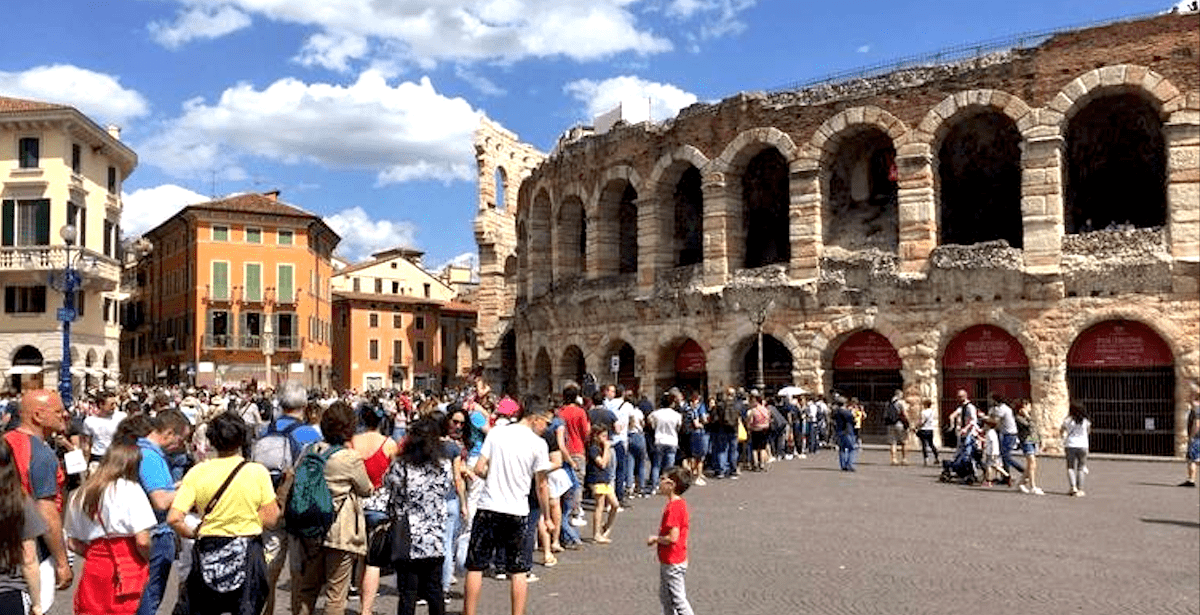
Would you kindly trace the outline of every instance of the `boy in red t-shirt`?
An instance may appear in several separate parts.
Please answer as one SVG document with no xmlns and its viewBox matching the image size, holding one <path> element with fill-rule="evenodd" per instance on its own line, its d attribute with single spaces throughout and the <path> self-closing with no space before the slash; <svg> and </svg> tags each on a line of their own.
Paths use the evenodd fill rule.
<svg viewBox="0 0 1200 615">
<path fill-rule="evenodd" d="M 692 477 L 688 470 L 678 467 L 671 467 L 660 478 L 659 490 L 668 500 L 663 512 L 658 534 L 648 537 L 647 546 L 656 545 L 660 564 L 660 586 L 659 595 L 664 615 L 693 615 L 693 611 L 687 599 L 684 579 L 687 568 L 687 541 L 689 529 L 689 513 L 682 495 L 691 485 Z"/>
</svg>

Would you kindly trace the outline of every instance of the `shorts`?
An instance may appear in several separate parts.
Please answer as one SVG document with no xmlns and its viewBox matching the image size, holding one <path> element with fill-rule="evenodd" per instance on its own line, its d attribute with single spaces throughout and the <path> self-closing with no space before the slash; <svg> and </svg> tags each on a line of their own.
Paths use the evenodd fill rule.
<svg viewBox="0 0 1200 615">
<path fill-rule="evenodd" d="M 1200 462 L 1200 437 L 1190 439 L 1187 454 L 1187 461 Z"/>
<path fill-rule="evenodd" d="M 763 450 L 767 448 L 769 437 L 769 433 L 765 429 L 760 431 L 751 431 L 749 435 L 752 450 Z"/>
<path fill-rule="evenodd" d="M 593 495 L 597 496 L 613 494 L 614 492 L 613 487 L 611 483 L 596 483 L 590 485 Z"/>
<path fill-rule="evenodd" d="M 506 573 L 513 574 L 529 572 L 532 568 L 531 558 L 526 558 L 523 543 L 525 517 L 486 510 L 478 510 L 473 520 L 465 567 L 469 571 L 483 571 L 491 567 L 494 562 L 499 564 L 500 555 L 504 558 L 503 566 Z"/>
<path fill-rule="evenodd" d="M 889 444 L 902 444 L 906 442 L 907 438 L 907 430 L 902 423 L 897 423 L 892 425 L 888 426 L 888 438 Z"/>
<path fill-rule="evenodd" d="M 1021 446 L 1022 453 L 1027 456 L 1037 455 L 1038 450 L 1038 442 L 1022 441 Z"/>
<path fill-rule="evenodd" d="M 709 433 L 699 430 L 691 432 L 690 439 L 690 457 L 694 459 L 702 459 L 708 454 L 709 444 Z"/>
</svg>

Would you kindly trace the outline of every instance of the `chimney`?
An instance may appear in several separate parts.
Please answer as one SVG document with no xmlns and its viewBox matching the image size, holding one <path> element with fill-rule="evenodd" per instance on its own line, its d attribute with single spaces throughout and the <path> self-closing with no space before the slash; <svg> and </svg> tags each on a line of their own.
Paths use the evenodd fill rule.
<svg viewBox="0 0 1200 615">
<path fill-rule="evenodd" d="M 263 193 L 263 195 L 273 201 L 277 201 L 280 194 L 280 190 L 274 190 Z"/>
<path fill-rule="evenodd" d="M 116 140 L 120 141 L 121 131 L 121 127 L 114 124 L 109 124 L 106 128 L 108 134 Z"/>
</svg>

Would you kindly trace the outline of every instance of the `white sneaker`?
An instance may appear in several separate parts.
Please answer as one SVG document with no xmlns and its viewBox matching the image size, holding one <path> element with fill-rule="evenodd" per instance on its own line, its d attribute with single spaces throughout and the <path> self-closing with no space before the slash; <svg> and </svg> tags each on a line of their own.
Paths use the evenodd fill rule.
<svg viewBox="0 0 1200 615">
<path fill-rule="evenodd" d="M 807 455 L 803 453 L 802 453 L 798 455 L 799 459 L 806 459 L 807 457 Z"/>
<path fill-rule="evenodd" d="M 1046 493 L 1039 487 L 1034 487 L 1031 491 L 1033 494 L 1038 495 L 1043 495 Z"/>
<path fill-rule="evenodd" d="M 587 521 L 583 519 L 579 518 L 573 518 L 570 520 L 570 524 L 575 527 L 582 527 L 587 525 Z"/>
<path fill-rule="evenodd" d="M 707 484 L 707 483 L 703 477 L 698 477 L 694 482 L 695 485 L 699 486 L 703 486 Z"/>
<path fill-rule="evenodd" d="M 793 460 L 794 456 L 794 455 L 789 453 L 785 455 L 785 459 L 788 460 Z"/>
<path fill-rule="evenodd" d="M 1018 486 L 1021 492 L 1026 494 L 1030 494 L 1030 490 L 1026 485 L 1022 484 L 1018 485 Z"/>
</svg>

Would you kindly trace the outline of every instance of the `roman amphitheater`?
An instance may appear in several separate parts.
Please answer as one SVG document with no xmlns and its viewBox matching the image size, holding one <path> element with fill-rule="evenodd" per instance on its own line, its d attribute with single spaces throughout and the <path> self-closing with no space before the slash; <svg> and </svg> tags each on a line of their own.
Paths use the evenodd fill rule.
<svg viewBox="0 0 1200 615">
<path fill-rule="evenodd" d="M 524 392 L 547 394 L 567 379 L 617 380 L 651 396 L 674 384 L 692 388 L 795 384 L 813 391 L 839 390 L 867 402 L 867 436 L 882 434 L 878 408 L 899 387 L 912 405 L 931 398 L 945 417 L 960 387 L 982 402 L 989 391 L 1031 399 L 1050 450 L 1070 400 L 1082 400 L 1093 418 L 1093 452 L 1182 456 L 1185 417 L 1200 372 L 1200 17 L 1171 14 L 1058 33 L 941 63 L 924 63 L 770 93 L 740 93 L 714 104 L 693 104 L 671 120 L 568 130 L 550 154 L 544 154 L 485 119 L 476 136 L 481 202 L 475 225 L 481 261 L 479 342 L 494 380 Z"/>
</svg>

